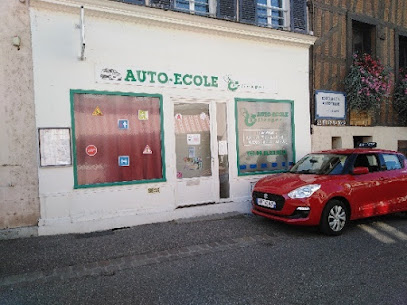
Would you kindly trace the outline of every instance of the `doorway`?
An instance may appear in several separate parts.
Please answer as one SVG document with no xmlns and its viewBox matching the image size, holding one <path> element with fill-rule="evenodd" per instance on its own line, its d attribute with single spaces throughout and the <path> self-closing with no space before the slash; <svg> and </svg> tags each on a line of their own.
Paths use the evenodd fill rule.
<svg viewBox="0 0 407 305">
<path fill-rule="evenodd" d="M 194 205 L 215 203 L 225 199 L 229 198 L 229 169 L 227 127 L 227 110 L 226 103 L 214 102 L 206 103 L 174 103 L 175 139 L 176 172 L 177 176 L 176 203 L 178 207 Z"/>
</svg>

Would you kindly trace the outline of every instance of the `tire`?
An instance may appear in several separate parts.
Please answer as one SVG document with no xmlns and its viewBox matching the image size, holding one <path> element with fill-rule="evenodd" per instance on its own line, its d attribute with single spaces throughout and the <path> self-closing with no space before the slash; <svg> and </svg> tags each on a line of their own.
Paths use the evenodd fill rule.
<svg viewBox="0 0 407 305">
<path fill-rule="evenodd" d="M 349 216 L 348 215 L 348 210 L 346 206 L 343 202 L 339 200 L 333 199 L 327 203 L 321 215 L 320 228 L 323 233 L 327 235 L 336 236 L 342 234 L 347 224 Z"/>
</svg>

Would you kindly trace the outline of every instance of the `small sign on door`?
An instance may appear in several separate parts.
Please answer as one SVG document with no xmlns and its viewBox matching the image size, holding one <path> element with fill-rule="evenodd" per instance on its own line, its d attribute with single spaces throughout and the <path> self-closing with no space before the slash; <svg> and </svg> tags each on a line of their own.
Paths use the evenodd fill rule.
<svg viewBox="0 0 407 305">
<path fill-rule="evenodd" d="M 187 134 L 187 144 L 190 145 L 200 145 L 201 141 L 200 134 Z"/>
</svg>

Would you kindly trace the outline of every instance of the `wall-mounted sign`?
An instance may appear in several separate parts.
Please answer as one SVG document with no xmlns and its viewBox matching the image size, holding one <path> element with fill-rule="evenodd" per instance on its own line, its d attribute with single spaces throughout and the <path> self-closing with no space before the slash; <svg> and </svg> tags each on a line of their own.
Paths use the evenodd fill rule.
<svg viewBox="0 0 407 305">
<path fill-rule="evenodd" d="M 64 166 L 72 164 L 71 151 L 71 143 L 70 128 L 40 128 L 39 131 L 40 158 L 40 167 L 51 166 Z"/>
<path fill-rule="evenodd" d="M 336 120 L 320 119 L 321 120 L 316 120 L 316 125 L 319 126 L 342 126 L 346 125 L 346 121 L 344 120 Z"/>
<path fill-rule="evenodd" d="M 149 68 L 134 67 L 128 66 L 114 67 L 96 66 L 95 71 L 96 82 L 137 85 L 144 86 L 183 88 L 211 89 L 234 92 L 258 92 L 277 93 L 277 87 L 276 82 L 269 79 L 267 81 L 256 79 L 256 77 L 246 75 L 236 76 L 229 74 L 223 74 L 219 75 L 211 74 L 205 74 L 198 72 L 188 71 L 184 72 L 162 71 L 157 70 L 153 71 Z"/>
<path fill-rule="evenodd" d="M 156 188 L 148 188 L 148 193 L 151 194 L 160 193 L 160 188 L 158 187 Z"/>
<path fill-rule="evenodd" d="M 315 115 L 317 120 L 323 119 L 340 120 L 346 120 L 346 101 L 345 94 L 341 92 L 325 91 L 316 91 L 315 96 Z"/>
</svg>

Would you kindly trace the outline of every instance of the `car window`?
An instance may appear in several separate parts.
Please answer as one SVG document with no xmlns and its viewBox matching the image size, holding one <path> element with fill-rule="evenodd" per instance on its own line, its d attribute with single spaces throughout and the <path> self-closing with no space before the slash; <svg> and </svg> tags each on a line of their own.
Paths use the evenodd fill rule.
<svg viewBox="0 0 407 305">
<path fill-rule="evenodd" d="M 371 172 L 379 171 L 379 165 L 377 156 L 374 154 L 359 154 L 356 159 L 354 165 L 354 167 L 366 167 L 370 170 L 368 171 Z"/>
<path fill-rule="evenodd" d="M 384 162 L 386 166 L 386 169 L 389 170 L 401 169 L 402 167 L 399 159 L 397 155 L 393 154 L 382 154 Z"/>
<path fill-rule="evenodd" d="M 290 171 L 291 173 L 312 174 L 318 174 L 322 175 L 329 174 L 333 175 L 342 173 L 348 155 L 326 154 L 309 154 L 296 163 Z"/>
</svg>

